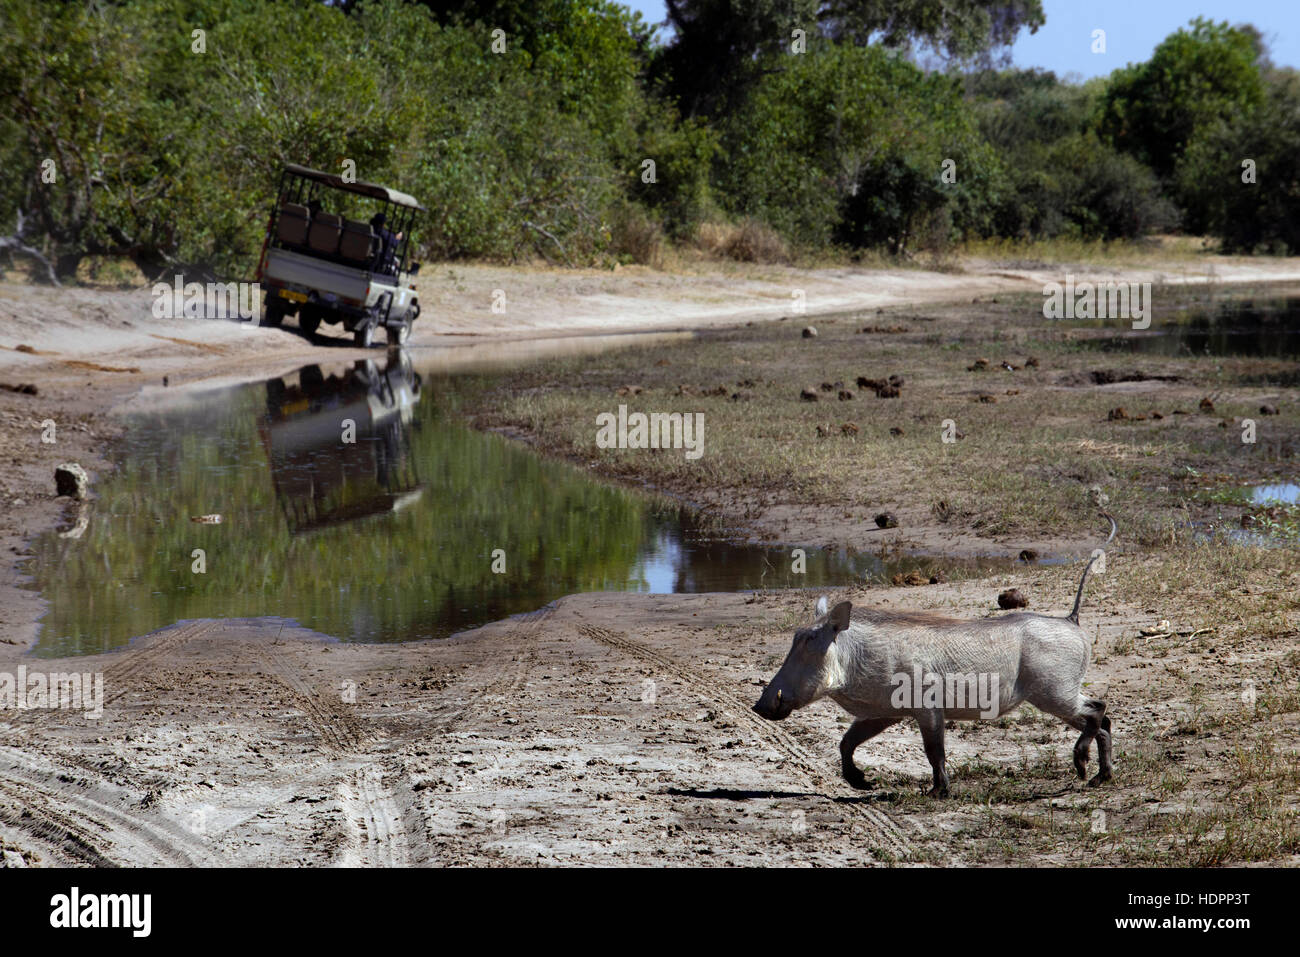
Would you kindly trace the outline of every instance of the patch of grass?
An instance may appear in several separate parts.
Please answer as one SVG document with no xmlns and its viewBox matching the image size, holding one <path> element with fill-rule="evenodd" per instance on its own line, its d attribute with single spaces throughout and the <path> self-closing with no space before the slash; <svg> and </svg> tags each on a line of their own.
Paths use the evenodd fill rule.
<svg viewBox="0 0 1300 957">
<path fill-rule="evenodd" d="M 720 507 L 741 523 L 758 519 L 773 505 L 828 506 L 847 524 L 868 523 L 879 510 L 912 509 L 913 519 L 992 540 L 1058 537 L 1087 542 L 1097 537 L 1093 486 L 1108 497 L 1127 544 L 1179 547 L 1192 525 L 1207 518 L 1234 523 L 1245 503 L 1227 488 L 1277 472 L 1267 449 L 1243 445 L 1235 429 L 1219 428 L 1221 420 L 1250 413 L 1261 399 L 1236 381 L 1253 373 L 1260 361 L 1236 357 L 1107 355 L 1083 347 L 1089 330 L 1041 318 L 1041 297 L 1029 296 L 970 305 L 853 313 L 704 333 L 693 340 L 605 353 L 597 364 L 588 358 L 557 360 L 529 368 L 487 392 L 477 411 L 478 423 L 521 430 L 543 451 L 582 462 L 603 474 Z M 688 460 L 681 450 L 601 449 L 596 444 L 596 415 L 627 408 L 627 412 L 703 412 L 704 455 Z M 1270 423 L 1270 447 L 1280 454 L 1300 446 L 1300 410 L 1289 404 Z M 1093 370 L 1177 377 L 1128 390 L 1093 383 Z M 884 379 L 893 373 L 906 380 L 898 398 L 879 398 L 857 378 Z M 1157 298 L 1157 311 L 1175 310 L 1199 293 L 1174 289 Z M 1210 392 L 1218 395 L 1214 414 L 1201 413 L 1197 404 Z M 817 338 L 801 338 L 804 324 L 816 326 Z M 1128 419 L 1110 418 L 1119 405 L 1127 409 Z M 816 402 L 800 399 L 803 389 L 817 396 Z"/>
</svg>

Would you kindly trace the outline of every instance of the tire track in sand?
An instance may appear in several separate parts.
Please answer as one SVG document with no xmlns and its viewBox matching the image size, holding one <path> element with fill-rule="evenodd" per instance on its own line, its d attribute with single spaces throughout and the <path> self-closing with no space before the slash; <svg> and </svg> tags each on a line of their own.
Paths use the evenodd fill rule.
<svg viewBox="0 0 1300 957">
<path fill-rule="evenodd" d="M 95 867 L 136 866 L 199 866 L 214 863 L 210 852 L 196 836 L 167 820 L 141 814 L 119 789 L 97 779 L 94 770 L 78 766 L 74 773 L 88 781 L 79 787 L 68 780 L 70 769 L 47 757 L 48 765 L 38 764 L 37 753 L 4 746 L 0 754 L 0 821 L 27 832 L 73 859 Z M 182 624 L 149 635 L 114 654 L 104 669 L 104 704 L 109 705 L 133 689 L 134 679 L 150 670 L 183 645 L 219 627 L 220 623 L 208 620 Z M 14 729 L 32 728 L 63 714 L 59 709 L 19 711 L 8 721 Z"/>
<path fill-rule="evenodd" d="M 201 839 L 171 821 L 142 816 L 129 803 L 124 790 L 96 782 L 80 784 L 65 775 L 36 766 L 31 756 L 16 748 L 1 747 L 0 760 L 0 819 L 56 846 L 74 858 L 96 867 L 131 866 L 201 866 L 213 864 L 213 857 Z"/>
<path fill-rule="evenodd" d="M 584 624 L 579 626 L 578 631 L 588 638 L 613 648 L 675 676 L 706 699 L 714 702 L 735 722 L 750 729 L 755 735 L 783 754 L 794 766 L 809 787 L 828 792 L 840 785 L 840 777 L 829 775 L 819 767 L 819 763 L 790 735 L 777 725 L 762 718 L 752 712 L 748 703 L 737 698 L 733 691 L 715 680 L 689 671 L 664 655 L 609 629 Z M 869 838 L 874 845 L 898 858 L 905 858 L 913 853 L 914 847 L 897 824 L 884 812 L 859 802 L 846 802 L 845 806 L 851 808 L 861 819 L 866 826 Z"/>
<path fill-rule="evenodd" d="M 412 861 L 410 843 L 403 821 L 403 813 L 394 798 L 393 792 L 385 785 L 383 769 L 372 764 L 358 769 L 349 781 L 339 784 L 340 803 L 351 828 L 351 842 L 340 863 L 345 866 L 408 867 Z"/>
<path fill-rule="evenodd" d="M 405 867 L 410 865 L 410 842 L 403 824 L 403 813 L 392 790 L 385 784 L 385 771 L 378 756 L 367 752 L 374 740 L 364 732 L 341 698 L 319 694 L 289 660 L 273 648 L 264 648 L 259 651 L 268 668 L 269 676 L 285 689 L 294 707 L 302 713 L 321 751 L 329 758 L 351 768 L 346 778 L 337 785 L 338 801 L 348 828 L 348 841 L 339 863 L 345 866 L 372 867 Z"/>
<path fill-rule="evenodd" d="M 464 702 L 449 714 L 440 716 L 438 720 L 439 730 L 448 731 L 474 709 L 479 703 L 491 698 L 499 697 L 509 699 L 521 689 L 536 655 L 535 649 L 519 646 L 525 645 L 538 635 L 557 609 L 559 603 L 553 602 L 537 610 L 517 616 L 511 628 L 494 642 L 510 642 L 515 646 L 508 649 L 512 654 L 507 658 L 504 654 L 494 661 L 510 663 L 498 669 L 498 673 L 476 691 L 471 692 Z"/>
</svg>

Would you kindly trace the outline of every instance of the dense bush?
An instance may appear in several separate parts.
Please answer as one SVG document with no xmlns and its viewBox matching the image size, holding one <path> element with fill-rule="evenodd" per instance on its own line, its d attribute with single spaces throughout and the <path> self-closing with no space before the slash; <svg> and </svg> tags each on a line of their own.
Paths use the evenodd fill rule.
<svg viewBox="0 0 1300 957">
<path fill-rule="evenodd" d="M 1300 98 L 1294 71 L 1270 69 L 1254 29 L 1197 20 L 1162 43 L 1150 60 L 1078 86 L 1041 71 L 954 70 L 1043 20 L 1038 0 L 951 0 L 942 5 L 798 0 L 680 0 L 673 7 L 678 34 L 658 47 L 638 15 L 606 0 L 256 2 L 252 0 L 132 0 L 96 5 L 0 0 L 0 164 L 0 235 L 25 214 L 24 238 L 68 277 L 85 256 L 129 256 L 149 275 L 192 267 L 236 277 L 252 272 L 280 167 L 290 161 L 337 171 L 349 160 L 361 179 L 392 183 L 420 197 L 430 209 L 417 234 L 422 257 L 509 260 L 541 254 L 559 263 L 662 262 L 667 242 L 689 243 L 728 257 L 780 262 L 801 250 L 877 247 L 896 252 L 939 247 L 965 236 L 1120 238 L 1172 227 L 1212 231 L 1232 250 L 1296 251 Z M 923 71 L 906 54 L 918 42 L 953 55 L 954 72 Z M 1241 183 L 1241 160 L 1256 160 L 1259 183 Z M 788 38 L 790 22 L 808 27 L 799 53 Z M 506 50 L 492 49 L 497 28 L 505 30 Z"/>
<path fill-rule="evenodd" d="M 1288 69 L 1269 72 L 1265 101 L 1257 108 L 1205 130 L 1189 148 L 1179 169 L 1180 187 L 1184 193 L 1198 192 L 1205 195 L 1204 214 L 1208 230 L 1220 239 L 1226 251 L 1300 255 L 1300 72 Z M 1243 161 L 1254 163 L 1254 182 L 1247 182 Z"/>
<path fill-rule="evenodd" d="M 851 245 L 885 245 L 899 251 L 906 246 L 916 224 L 941 208 L 948 210 L 956 231 L 978 230 L 986 224 L 990 197 L 999 176 L 996 155 L 980 137 L 955 81 L 940 74 L 925 74 L 912 64 L 879 48 L 823 45 L 804 55 L 785 55 L 773 62 L 745 105 L 725 126 L 718 179 L 721 200 L 731 214 L 761 218 L 797 244 L 820 247 L 835 241 Z M 954 163 L 955 181 L 946 183 L 941 180 L 945 159 Z"/>
</svg>

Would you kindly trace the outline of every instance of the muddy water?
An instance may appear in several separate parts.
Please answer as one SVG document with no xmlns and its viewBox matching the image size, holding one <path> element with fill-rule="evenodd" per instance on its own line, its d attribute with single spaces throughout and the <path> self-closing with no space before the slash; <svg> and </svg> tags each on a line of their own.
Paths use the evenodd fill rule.
<svg viewBox="0 0 1300 957">
<path fill-rule="evenodd" d="M 115 471 L 99 484 L 88 527 L 78 539 L 50 533 L 37 541 L 28 569 L 48 604 L 35 654 L 49 656 L 100 652 L 180 619 L 282 617 L 343 640 L 369 642 L 434 638 L 540 607 L 562 595 L 583 591 L 696 592 L 841 585 L 913 570 L 959 574 L 1007 562 L 952 563 L 913 558 L 887 561 L 873 555 L 808 547 L 798 574 L 792 548 L 747 545 L 677 503 L 600 482 L 579 467 L 539 459 L 517 441 L 468 429 L 454 413 L 485 381 L 482 365 L 415 369 L 408 355 L 394 353 L 376 360 L 307 367 L 282 378 L 205 394 L 184 405 L 133 416 L 115 453 Z M 499 349 L 489 366 L 504 362 Z"/>
<path fill-rule="evenodd" d="M 1162 322 L 1153 321 L 1150 329 L 1128 331 L 1116 336 L 1087 340 L 1087 346 L 1105 351 L 1172 356 L 1243 356 L 1265 358 L 1283 358 L 1300 357 L 1300 297 L 1273 297 L 1268 298 L 1225 301 L 1213 306 L 1185 309 L 1172 314 Z"/>
</svg>

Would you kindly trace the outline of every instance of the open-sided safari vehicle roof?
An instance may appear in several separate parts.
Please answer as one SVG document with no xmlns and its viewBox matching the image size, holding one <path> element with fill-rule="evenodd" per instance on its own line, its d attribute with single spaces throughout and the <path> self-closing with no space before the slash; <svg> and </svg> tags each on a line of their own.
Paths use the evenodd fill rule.
<svg viewBox="0 0 1300 957">
<path fill-rule="evenodd" d="M 403 192 L 372 183 L 361 181 L 345 181 L 340 175 L 326 172 L 294 164 L 286 164 L 284 168 L 285 174 L 305 178 L 331 187 L 421 211 L 426 210 L 415 198 Z"/>
</svg>

